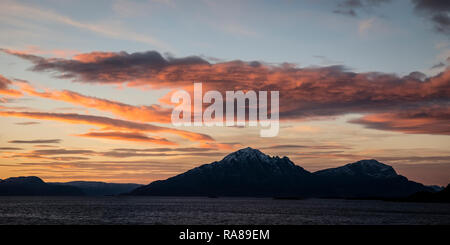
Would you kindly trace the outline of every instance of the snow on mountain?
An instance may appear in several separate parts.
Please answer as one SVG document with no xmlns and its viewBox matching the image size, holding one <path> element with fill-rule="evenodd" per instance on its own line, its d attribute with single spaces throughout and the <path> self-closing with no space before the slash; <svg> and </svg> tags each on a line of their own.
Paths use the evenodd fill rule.
<svg viewBox="0 0 450 245">
<path fill-rule="evenodd" d="M 340 167 L 327 169 L 315 172 L 315 174 L 322 176 L 355 176 L 359 175 L 364 176 L 375 178 L 390 178 L 398 176 L 396 172 L 391 166 L 381 163 L 373 159 L 368 160 L 361 160 L 357 162 L 348 164 Z"/>
<path fill-rule="evenodd" d="M 397 174 L 392 167 L 374 160 L 363 160 L 340 167 L 324 170 L 312 173 L 295 164 L 287 157 L 269 156 L 256 149 L 248 147 L 229 154 L 221 160 L 199 166 L 183 173 L 165 180 L 155 181 L 148 185 L 137 188 L 128 194 L 133 195 L 191 196 L 265 196 L 314 197 L 395 197 L 406 196 L 419 191 L 430 191 L 431 189 L 420 184 L 409 180 L 405 177 Z"/>
</svg>

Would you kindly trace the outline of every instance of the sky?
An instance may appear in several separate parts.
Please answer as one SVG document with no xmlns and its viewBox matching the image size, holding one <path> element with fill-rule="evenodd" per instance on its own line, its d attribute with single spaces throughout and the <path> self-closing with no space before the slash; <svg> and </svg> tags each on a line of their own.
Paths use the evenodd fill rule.
<svg viewBox="0 0 450 245">
<path fill-rule="evenodd" d="M 397 172 L 412 180 L 431 185 L 447 185 L 450 178 L 450 5 L 447 1 L 429 0 L 367 0 L 241 1 L 113 0 L 83 1 L 63 0 L 23 1 L 1 0 L 0 9 L 0 179 L 15 176 L 38 176 L 47 181 L 89 180 L 141 184 L 170 177 L 205 163 L 219 160 L 232 151 L 249 146 L 271 155 L 288 156 L 292 161 L 310 171 L 339 166 L 363 159 L 376 159 L 394 167 Z M 258 127 L 215 127 L 173 126 L 170 120 L 174 106 L 169 97 L 180 88 L 192 92 L 193 82 L 202 82 L 204 91 L 279 91 L 280 130 L 278 136 L 269 138 L 260 137 Z"/>
</svg>

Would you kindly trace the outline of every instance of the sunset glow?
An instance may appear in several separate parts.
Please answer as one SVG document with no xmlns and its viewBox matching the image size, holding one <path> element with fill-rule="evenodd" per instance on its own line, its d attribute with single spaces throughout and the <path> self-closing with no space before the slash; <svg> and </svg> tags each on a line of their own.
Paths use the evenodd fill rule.
<svg viewBox="0 0 450 245">
<path fill-rule="evenodd" d="M 93 1 L 88 9 L 82 1 L 19 1 L 5 0 L 0 3 L 0 106 L 0 179 L 16 176 L 38 176 L 49 182 L 84 180 L 145 184 L 170 177 L 202 164 L 219 160 L 232 151 L 248 146 L 259 149 L 271 155 L 288 156 L 294 163 L 312 171 L 338 166 L 364 159 L 376 159 L 394 167 L 399 174 L 427 185 L 447 185 L 450 179 L 450 27 L 432 18 L 431 13 L 437 10 L 418 1 L 383 1 L 379 4 L 363 6 L 348 6 L 331 1 L 107 1 Z M 225 91 L 279 91 L 279 134 L 274 137 L 259 137 L 262 126 L 173 126 L 171 116 L 174 106 L 169 99 L 179 88 L 193 94 L 194 83 L 203 83 L 203 93 L 211 90 L 218 91 L 225 97 Z"/>
</svg>

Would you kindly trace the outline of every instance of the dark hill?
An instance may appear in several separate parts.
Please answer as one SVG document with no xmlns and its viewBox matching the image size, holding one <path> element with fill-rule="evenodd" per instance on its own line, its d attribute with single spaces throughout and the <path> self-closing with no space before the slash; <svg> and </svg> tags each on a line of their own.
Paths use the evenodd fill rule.
<svg viewBox="0 0 450 245">
<path fill-rule="evenodd" d="M 92 181 L 71 181 L 73 182 L 57 183 L 51 183 L 66 186 L 70 186 L 75 187 L 82 190 L 86 195 L 94 196 L 115 195 L 121 194 L 123 193 L 127 193 L 143 185 L 128 183 L 111 183 Z"/>
<path fill-rule="evenodd" d="M 415 193 L 408 197 L 401 200 L 401 201 L 414 202 L 444 202 L 449 203 L 450 201 L 450 183 L 447 187 L 442 190 L 438 192 L 432 193 L 434 192 L 428 192 L 424 191 Z"/>
<path fill-rule="evenodd" d="M 374 160 L 364 160 L 343 166 L 311 173 L 296 165 L 286 157 L 272 157 L 265 154 L 256 149 L 246 148 L 232 153 L 221 160 L 195 168 L 176 176 L 163 180 L 153 182 L 148 185 L 139 187 L 128 194 L 133 195 L 191 196 L 259 196 L 282 197 L 404 197 L 420 191 L 433 191 L 433 189 L 418 183 L 410 181 L 405 177 L 397 174 L 392 167 Z"/>
<path fill-rule="evenodd" d="M 390 166 L 379 162 L 376 160 L 373 159 L 369 160 L 363 160 L 353 163 L 345 165 L 340 167 L 327 169 L 315 172 L 316 175 L 322 177 L 322 183 L 327 185 L 328 195 L 335 197 L 351 197 L 360 198 L 370 197 L 374 198 L 381 197 L 405 197 L 420 191 L 428 191 L 433 192 L 433 188 L 427 187 L 419 183 L 409 181 L 406 177 L 397 174 L 395 170 Z"/>
<path fill-rule="evenodd" d="M 0 195 L 25 196 L 75 196 L 84 195 L 84 193 L 78 188 L 71 186 L 66 186 L 46 183 L 41 179 L 37 177 L 33 176 L 27 177 L 14 177 L 3 180 L 0 181 Z"/>
<path fill-rule="evenodd" d="M 301 167 L 296 165 L 286 157 L 281 158 L 268 156 L 258 150 L 250 148 L 244 148 L 228 155 L 220 161 L 214 162 L 210 164 L 205 164 L 181 174 L 162 181 L 155 181 L 150 184 L 136 189 L 129 194 L 133 195 L 155 195 L 204 196 L 299 196 L 312 195 L 316 191 L 315 176 Z"/>
</svg>

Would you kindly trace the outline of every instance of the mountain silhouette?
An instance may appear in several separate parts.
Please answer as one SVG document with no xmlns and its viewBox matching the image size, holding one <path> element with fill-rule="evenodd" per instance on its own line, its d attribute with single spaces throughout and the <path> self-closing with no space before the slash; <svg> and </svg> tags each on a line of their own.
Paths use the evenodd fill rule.
<svg viewBox="0 0 450 245">
<path fill-rule="evenodd" d="M 132 195 L 169 195 L 189 196 L 196 195 L 202 196 L 209 195 L 213 196 L 217 195 L 226 196 L 245 196 L 304 195 L 308 195 L 312 194 L 315 187 L 313 184 L 315 179 L 313 174 L 296 165 L 286 157 L 281 158 L 268 156 L 258 150 L 250 148 L 244 148 L 228 155 L 220 161 L 202 165 L 177 176 L 161 181 L 156 181 L 146 186 L 140 187 L 129 193 Z"/>
<path fill-rule="evenodd" d="M 323 178 L 322 183 L 327 185 L 328 195 L 335 197 L 400 197 L 407 196 L 420 191 L 434 192 L 434 189 L 412 181 L 409 181 L 406 177 L 397 174 L 395 170 L 390 166 L 379 162 L 376 160 L 372 159 L 370 160 L 363 160 L 345 165 L 340 167 L 327 169 L 313 173 Z"/>
<path fill-rule="evenodd" d="M 450 184 L 442 190 L 434 193 L 432 192 L 423 191 L 415 193 L 403 199 L 398 200 L 400 201 L 415 202 L 444 202 L 449 203 L 450 201 Z"/>
<path fill-rule="evenodd" d="M 340 167 L 321 170 L 314 173 L 317 175 L 331 177 L 343 177 L 352 178 L 356 177 L 373 178 L 379 179 L 386 178 L 390 178 L 398 176 L 394 169 L 390 166 L 379 162 L 376 160 L 372 159 L 370 160 L 363 160 L 353 163 L 348 164 Z"/>
<path fill-rule="evenodd" d="M 256 149 L 248 147 L 229 154 L 221 160 L 199 166 L 179 175 L 163 180 L 156 181 L 131 191 L 129 195 L 192 196 L 255 196 L 278 197 L 336 197 L 345 198 L 354 197 L 358 198 L 373 197 L 404 197 L 420 191 L 433 191 L 433 189 L 409 180 L 405 177 L 397 174 L 392 167 L 374 160 L 363 160 L 340 167 L 322 170 L 312 173 L 295 164 L 287 157 L 269 156 Z"/>
<path fill-rule="evenodd" d="M 0 181 L 0 195 L 27 196 L 77 196 L 84 195 L 81 189 L 71 186 L 66 186 L 62 185 L 45 183 L 42 179 L 34 176 L 27 177 L 13 177 Z"/>
<path fill-rule="evenodd" d="M 120 184 L 100 182 L 78 181 L 63 183 L 47 183 L 35 176 L 23 177 L 16 177 L 0 180 L 0 195 L 46 195 L 51 196 L 96 195 L 115 195 L 123 193 L 130 195 L 189 196 L 239 196 L 293 198 L 316 197 L 349 198 L 400 198 L 406 201 L 433 201 L 448 200 L 449 187 L 435 194 L 437 188 L 425 186 L 409 180 L 405 177 L 400 175 L 390 166 L 374 160 L 363 160 L 339 167 L 322 170 L 312 173 L 295 164 L 287 157 L 269 156 L 256 149 L 248 147 L 229 154 L 221 160 L 199 166 L 179 175 L 163 180 L 155 181 L 147 185 L 129 184 Z"/>
<path fill-rule="evenodd" d="M 86 195 L 93 196 L 116 195 L 129 192 L 143 185 L 138 184 L 126 183 L 111 183 L 92 181 L 71 181 L 73 182 L 57 183 L 50 183 L 53 184 L 75 187 L 79 189 Z"/>
<path fill-rule="evenodd" d="M 3 180 L 0 180 L 0 195 L 17 196 L 71 196 L 75 196 L 88 195 L 93 196 L 116 195 L 128 192 L 140 186 L 139 184 L 123 184 L 99 182 L 81 181 L 77 181 L 62 183 L 53 183 L 51 182 L 47 183 L 35 176 L 29 176 L 27 177 L 14 177 Z"/>
</svg>

